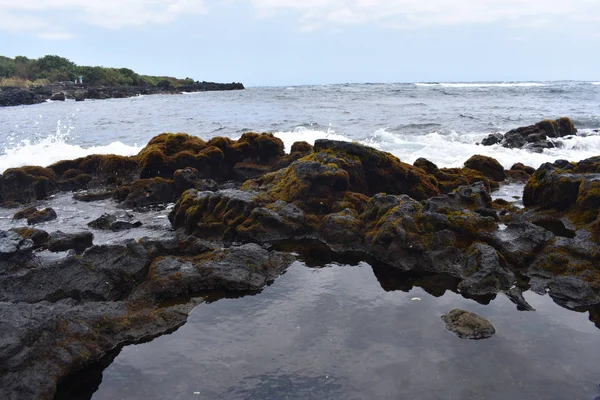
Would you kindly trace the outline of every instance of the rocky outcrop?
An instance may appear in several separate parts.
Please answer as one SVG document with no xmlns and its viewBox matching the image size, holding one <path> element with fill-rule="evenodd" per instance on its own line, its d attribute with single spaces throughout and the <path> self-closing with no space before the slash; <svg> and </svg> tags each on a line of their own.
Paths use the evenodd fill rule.
<svg viewBox="0 0 600 400">
<path fill-rule="evenodd" d="M 7 399 L 33 398 L 40 399 L 53 399 L 57 383 L 69 374 L 100 358 L 109 351 L 125 344 L 142 341 L 175 329 L 185 322 L 188 313 L 200 300 L 191 300 L 165 305 L 162 300 L 175 299 L 205 290 L 227 291 L 231 293 L 257 292 L 277 277 L 294 259 L 288 254 L 266 250 L 253 244 L 228 249 L 216 250 L 192 238 L 169 236 L 159 240 L 126 241 L 121 245 L 91 246 L 79 256 L 72 252 L 61 258 L 48 258 L 42 253 L 32 253 L 33 241 L 15 232 L 0 231 L 0 316 L 4 322 L 0 327 L 0 397 Z M 64 234 L 50 234 L 49 242 L 64 242 Z"/>
<path fill-rule="evenodd" d="M 0 178 L 0 198 L 5 204 L 31 203 L 62 190 L 77 190 L 75 201 L 95 201 L 110 196 L 123 207 L 147 211 L 158 204 L 175 203 L 168 216 L 173 230 L 165 230 L 151 239 L 123 240 L 95 246 L 90 228 L 99 236 L 131 237 L 131 233 L 111 233 L 136 226 L 128 211 L 112 211 L 82 227 L 79 233 L 48 232 L 28 227 L 0 231 L 0 316 L 11 322 L 0 328 L 0 398 L 53 398 L 56 382 L 122 344 L 143 340 L 176 328 L 185 322 L 187 313 L 198 301 L 193 296 L 215 290 L 234 295 L 257 292 L 278 277 L 294 259 L 294 254 L 311 251 L 316 266 L 333 256 L 371 262 L 384 290 L 408 290 L 416 285 L 438 297 L 448 289 L 485 304 L 502 292 L 522 310 L 533 310 L 521 293 L 529 289 L 548 295 L 564 307 L 575 308 L 600 304 L 600 263 L 597 184 L 600 180 L 600 157 L 573 163 L 562 161 L 544 165 L 533 174 L 526 185 L 523 211 L 504 201 L 492 201 L 489 190 L 512 176 L 490 157 L 474 156 L 461 168 L 443 169 L 423 158 L 410 165 L 389 154 L 355 143 L 319 140 L 314 147 L 302 142 L 294 144 L 291 154 L 285 154 L 282 142 L 271 134 L 245 133 L 238 141 L 219 137 L 207 141 L 185 134 L 161 134 L 135 157 L 95 156 L 59 162 L 47 168 L 26 167 L 9 170 Z M 477 317 L 460 310 L 444 317 L 449 327 L 462 337 L 485 338 L 495 330 Z M 510 170 L 529 175 L 534 171 L 517 164 Z M 17 213 L 26 217 L 35 207 Z"/>
<path fill-rule="evenodd" d="M 542 152 L 544 149 L 558 147 L 562 146 L 561 142 L 556 139 L 577 134 L 577 130 L 569 118 L 563 117 L 556 120 L 544 120 L 533 125 L 514 129 L 508 132 L 503 135 L 499 133 L 491 134 L 482 141 L 483 145 L 487 146 L 499 144 L 507 148 L 525 148 L 534 152 Z"/>
<path fill-rule="evenodd" d="M 6 87 L 0 88 L 0 106 L 8 106 L 27 105 L 41 103 L 48 100 L 59 101 L 63 101 L 67 98 L 83 101 L 86 99 L 98 99 L 121 98 L 133 97 L 141 95 L 162 94 L 179 94 L 186 92 L 218 91 L 241 90 L 245 89 L 242 83 L 228 83 L 196 82 L 177 87 L 170 85 L 158 85 L 154 86 L 150 85 L 130 86 L 90 86 L 82 84 L 76 85 L 72 84 L 55 84 L 44 86 L 29 88 Z"/>
<path fill-rule="evenodd" d="M 44 102 L 49 99 L 52 94 L 51 90 L 48 91 L 41 88 L 31 90 L 13 87 L 0 87 L 0 107 L 5 106 L 32 105 Z"/>
</svg>

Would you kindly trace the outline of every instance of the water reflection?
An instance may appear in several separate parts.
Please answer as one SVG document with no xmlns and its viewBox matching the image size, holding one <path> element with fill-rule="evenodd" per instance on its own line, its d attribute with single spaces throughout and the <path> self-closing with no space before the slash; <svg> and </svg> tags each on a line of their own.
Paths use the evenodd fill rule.
<svg viewBox="0 0 600 400">
<path fill-rule="evenodd" d="M 600 344 L 600 333 L 584 314 L 570 311 L 556 305 L 550 297 L 527 292 L 524 296 L 537 312 L 521 312 L 502 294 L 486 306 L 456 294 L 456 281 L 450 277 L 403 274 L 362 262 L 352 266 L 332 262 L 325 268 L 308 268 L 298 261 L 284 275 L 259 295 L 235 299 L 225 299 L 197 307 L 190 316 L 187 324 L 174 333 L 146 344 L 126 347 L 107 369 L 94 399 L 331 399 L 400 398 L 423 399 L 593 399 L 598 393 L 597 349 Z M 479 313 L 492 321 L 498 333 L 490 339 L 476 342 L 459 339 L 445 329 L 440 316 L 456 306 Z M 598 325 L 599 309 L 592 309 L 589 318 Z M 422 301 L 410 301 L 417 296 Z"/>
</svg>

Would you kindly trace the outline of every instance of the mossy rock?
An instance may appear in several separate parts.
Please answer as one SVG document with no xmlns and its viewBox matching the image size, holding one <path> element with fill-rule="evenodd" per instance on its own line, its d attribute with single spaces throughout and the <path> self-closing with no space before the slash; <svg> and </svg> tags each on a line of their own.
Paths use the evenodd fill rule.
<svg viewBox="0 0 600 400">
<path fill-rule="evenodd" d="M 477 182 L 483 182 L 487 190 L 490 191 L 499 187 L 498 183 L 485 177 L 481 172 L 468 168 L 442 168 L 435 171 L 432 174 L 437 181 L 439 190 L 443 194 L 450 193 L 462 186 L 469 186 Z"/>
<path fill-rule="evenodd" d="M 506 180 L 506 173 L 502 165 L 498 161 L 493 158 L 481 155 L 474 155 L 467 160 L 464 165 L 466 167 L 480 172 L 487 178 L 494 181 L 500 182 Z"/>
<path fill-rule="evenodd" d="M 526 174 L 530 176 L 531 175 L 535 172 L 535 168 L 528 166 L 527 166 L 522 163 L 515 163 L 510 169 L 509 171 L 522 171 L 526 173 Z"/>
<path fill-rule="evenodd" d="M 600 293 L 600 268 L 597 267 L 597 260 L 590 259 L 589 255 L 582 256 L 578 251 L 565 246 L 554 246 L 545 249 L 532 266 L 531 273 L 548 277 L 552 277 L 571 276 L 580 278 L 594 287 Z"/>
<path fill-rule="evenodd" d="M 241 138 L 231 145 L 231 148 L 235 150 L 237 154 L 237 159 L 233 160 L 227 160 L 231 163 L 244 162 L 249 162 L 266 165 L 272 164 L 277 159 L 285 155 L 284 144 L 282 140 L 269 133 L 260 133 L 248 132 L 243 134 Z"/>
<path fill-rule="evenodd" d="M 1 174 L 2 201 L 7 202 L 28 203 L 37 200 L 45 199 L 56 188 L 57 180 L 56 174 L 51 169 L 47 168 L 32 166 L 26 166 L 24 167 L 7 169 L 2 176 Z"/>
<path fill-rule="evenodd" d="M 349 180 L 349 190 L 367 195 L 373 195 L 377 193 L 400 194 L 406 194 L 417 200 L 423 200 L 440 194 L 436 179 L 426 173 L 421 169 L 402 162 L 396 156 L 356 143 L 320 139 L 315 142 L 314 150 L 315 154 L 324 153 L 331 155 L 331 163 L 347 172 Z"/>
<path fill-rule="evenodd" d="M 511 181 L 523 182 L 527 182 L 531 176 L 531 175 L 526 172 L 522 170 L 512 170 L 512 169 L 507 171 L 507 178 Z"/>
<path fill-rule="evenodd" d="M 297 141 L 299 142 L 294 142 L 291 147 L 291 153 L 302 153 L 306 154 L 312 152 L 314 148 L 314 147 L 307 142 L 305 141 Z"/>
<path fill-rule="evenodd" d="M 435 176 L 435 175 L 439 170 L 438 166 L 432 162 L 424 158 L 419 158 L 412 164 L 416 167 L 423 169 L 426 173 L 431 174 Z"/>
<path fill-rule="evenodd" d="M 216 239 L 228 241 L 233 240 L 236 236 L 236 230 L 250 215 L 253 209 L 259 206 L 254 194 L 250 192 L 230 189 L 217 192 L 200 192 L 195 189 L 190 189 L 181 195 L 169 215 L 169 219 L 174 229 L 183 229 L 188 233 L 199 237 Z"/>
<path fill-rule="evenodd" d="M 579 196 L 579 190 L 585 178 L 579 175 L 564 175 L 547 165 L 536 171 L 528 181 L 524 189 L 523 198 L 523 202 L 526 207 L 536 207 L 544 209 L 552 209 L 562 211 L 566 210 L 574 206 Z"/>
<path fill-rule="evenodd" d="M 305 211 L 318 214 L 327 213 L 333 206 L 335 202 L 341 200 L 350 186 L 348 172 L 334 163 L 343 161 L 320 153 L 313 153 L 293 163 L 288 167 L 273 173 L 265 174 L 254 182 L 247 182 L 243 188 L 260 188 L 264 191 L 260 198 L 266 203 L 271 203 L 280 200 L 290 203 L 294 203 Z"/>
<path fill-rule="evenodd" d="M 53 208 L 47 208 L 42 210 L 37 211 L 32 214 L 27 216 L 27 221 L 28 225 L 32 225 L 45 222 L 51 221 L 57 219 L 57 214 Z"/>
</svg>

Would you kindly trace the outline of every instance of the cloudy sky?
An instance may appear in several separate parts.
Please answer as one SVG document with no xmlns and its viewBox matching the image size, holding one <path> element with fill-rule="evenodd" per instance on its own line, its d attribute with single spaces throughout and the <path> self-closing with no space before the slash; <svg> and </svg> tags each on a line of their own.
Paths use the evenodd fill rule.
<svg viewBox="0 0 600 400">
<path fill-rule="evenodd" d="M 0 0 L 0 54 L 12 57 L 22 55 L 35 58 L 49 53 L 64 56 L 79 64 L 128 67 L 145 74 L 168 75 L 214 81 L 241 81 L 250 86 L 312 84 L 355 82 L 477 81 L 484 80 L 600 80 L 600 0 L 19 0 Z"/>
</svg>

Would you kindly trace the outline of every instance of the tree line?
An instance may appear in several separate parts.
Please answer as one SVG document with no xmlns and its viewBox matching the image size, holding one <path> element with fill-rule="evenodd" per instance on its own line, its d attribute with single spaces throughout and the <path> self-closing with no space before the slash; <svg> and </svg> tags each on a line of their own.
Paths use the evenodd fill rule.
<svg viewBox="0 0 600 400">
<path fill-rule="evenodd" d="M 128 68 L 109 68 L 98 66 L 79 66 L 66 58 L 55 55 L 47 55 L 40 58 L 32 59 L 22 56 L 12 58 L 0 56 L 0 86 L 34 86 L 69 81 L 74 82 L 79 76 L 83 77 L 84 84 L 95 86 L 150 86 L 175 87 L 195 83 L 192 78 L 180 79 L 170 77 L 141 75 Z"/>
</svg>

